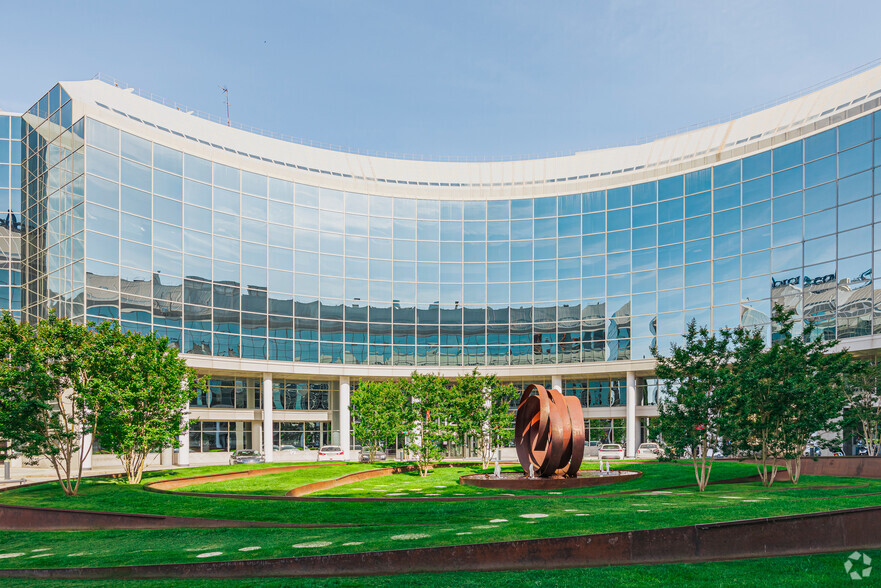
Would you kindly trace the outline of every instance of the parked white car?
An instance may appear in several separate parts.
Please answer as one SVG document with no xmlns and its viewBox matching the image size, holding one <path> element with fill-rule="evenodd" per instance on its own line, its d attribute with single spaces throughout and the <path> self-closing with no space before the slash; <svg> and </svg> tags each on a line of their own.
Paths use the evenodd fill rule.
<svg viewBox="0 0 881 588">
<path fill-rule="evenodd" d="M 663 453 L 663 451 L 657 443 L 641 443 L 638 448 L 636 454 L 636 459 L 658 459 Z"/>
<path fill-rule="evenodd" d="M 598 456 L 600 460 L 619 459 L 623 460 L 625 456 L 625 452 L 623 448 L 620 444 L 602 444 L 598 450 Z"/>
<path fill-rule="evenodd" d="M 340 446 L 322 446 L 318 452 L 318 461 L 347 461 L 345 453 Z"/>
</svg>

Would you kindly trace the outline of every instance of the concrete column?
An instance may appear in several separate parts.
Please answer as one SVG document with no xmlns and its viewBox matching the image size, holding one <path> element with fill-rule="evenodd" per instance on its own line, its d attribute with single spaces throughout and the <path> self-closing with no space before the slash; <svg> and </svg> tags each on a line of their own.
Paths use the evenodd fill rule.
<svg viewBox="0 0 881 588">
<path fill-rule="evenodd" d="M 264 373 L 262 385 L 263 427 L 263 450 L 266 463 L 273 461 L 273 382 L 271 373 Z"/>
<path fill-rule="evenodd" d="M 92 470 L 92 434 L 88 433 L 81 436 L 81 443 L 80 450 L 83 461 L 83 470 Z"/>
<path fill-rule="evenodd" d="M 552 388 L 556 388 L 557 390 L 561 392 L 563 391 L 562 382 L 562 377 L 559 375 L 553 375 L 551 379 L 552 379 Z"/>
<path fill-rule="evenodd" d="M 173 450 L 170 446 L 165 448 L 163 448 L 160 454 L 160 466 L 169 466 L 173 464 Z"/>
<path fill-rule="evenodd" d="M 635 457 L 637 448 L 637 438 L 638 424 L 635 413 L 637 398 L 636 378 L 634 372 L 627 372 L 626 381 L 627 381 L 626 398 L 626 457 Z"/>
<path fill-rule="evenodd" d="M 183 432 L 179 437 L 181 446 L 178 450 L 177 459 L 177 466 L 190 466 L 189 454 L 190 450 L 189 433 L 189 424 L 190 406 L 188 401 L 185 408 L 182 416 L 182 420 L 185 427 Z"/>
<path fill-rule="evenodd" d="M 251 445 L 252 449 L 257 449 L 258 451 L 262 444 L 262 421 L 253 421 L 252 424 L 251 441 Z"/>
<path fill-rule="evenodd" d="M 348 376 L 341 376 L 339 384 L 339 402 L 338 406 L 339 422 L 340 446 L 347 460 L 350 459 L 350 426 L 351 421 L 350 412 L 350 381 Z"/>
</svg>

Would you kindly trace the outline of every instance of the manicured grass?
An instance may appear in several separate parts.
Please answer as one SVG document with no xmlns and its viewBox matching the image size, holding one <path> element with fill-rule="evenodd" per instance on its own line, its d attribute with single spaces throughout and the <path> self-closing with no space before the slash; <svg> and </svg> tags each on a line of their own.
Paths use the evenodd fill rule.
<svg viewBox="0 0 881 588">
<path fill-rule="evenodd" d="M 356 527 L 307 529 L 183 529 L 152 531 L 4 532 L 0 553 L 24 553 L 17 557 L 0 559 L 1 567 L 46 567 L 122 565 L 206 561 L 196 557 L 200 553 L 221 551 L 210 559 L 244 559 L 368 551 L 575 535 L 654 528 L 876 505 L 880 495 L 859 496 L 855 494 L 881 493 L 881 481 L 805 476 L 798 487 L 784 481 L 766 490 L 757 483 L 715 485 L 703 494 L 692 488 L 658 492 L 653 489 L 691 482 L 691 464 L 649 464 L 629 464 L 646 472 L 642 478 L 619 485 L 588 489 L 592 493 L 580 495 L 550 495 L 532 498 L 446 502 L 380 502 L 351 503 L 243 500 L 150 493 L 115 480 L 87 480 L 78 498 L 64 498 L 53 484 L 0 493 L 0 502 L 46 506 L 282 522 L 361 525 Z M 715 473 L 721 478 L 735 478 L 751 473 L 752 466 L 722 462 Z M 436 481 L 443 472 L 453 475 L 452 469 L 440 468 L 428 478 L 405 474 L 403 483 L 421 484 Z M 625 487 L 641 492 L 616 496 L 602 495 Z M 524 518 L 524 514 L 547 515 L 539 518 Z M 255 546 L 261 549 L 246 552 L 239 549 Z"/>
<path fill-rule="evenodd" d="M 288 472 L 241 478 L 219 482 L 211 482 L 195 484 L 177 489 L 179 491 L 213 493 L 226 493 L 260 495 L 277 495 L 282 496 L 294 487 L 335 478 L 357 472 L 382 467 L 375 464 L 365 464 L 355 463 L 349 464 L 336 463 L 315 468 L 310 468 Z"/>
<path fill-rule="evenodd" d="M 560 570 L 543 570 L 508 572 L 456 572 L 441 574 L 415 574 L 373 577 L 337 578 L 263 578 L 248 580 L 202 580 L 196 579 L 149 581 L 74 581 L 0 580 L 1 586 L 48 588 L 97 588 L 123 586 L 185 588 L 218 588 L 232 586 L 291 587 L 304 586 L 323 588 L 361 586 L 376 588 L 398 588 L 402 586 L 431 586 L 435 588 L 481 588 L 527 586 L 547 587 L 566 586 L 632 586 L 636 587 L 677 586 L 750 586 L 807 587 L 848 586 L 853 583 L 845 573 L 843 564 L 850 552 L 829 554 L 740 560 L 736 561 L 642 566 L 603 567 Z M 864 551 L 875 561 L 881 561 L 881 550 Z M 853 585 L 877 585 L 874 571 L 868 580 Z"/>
</svg>

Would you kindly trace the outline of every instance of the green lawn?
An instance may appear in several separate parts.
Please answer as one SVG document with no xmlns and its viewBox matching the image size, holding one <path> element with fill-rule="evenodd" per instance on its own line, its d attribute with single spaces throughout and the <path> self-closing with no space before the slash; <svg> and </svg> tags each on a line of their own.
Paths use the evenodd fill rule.
<svg viewBox="0 0 881 588">
<path fill-rule="evenodd" d="M 195 484 L 177 489 L 178 491 L 212 493 L 223 493 L 265 495 L 284 495 L 294 487 L 335 478 L 348 474 L 383 467 L 376 464 L 345 463 L 334 463 L 316 468 L 311 468 L 287 472 L 242 478 L 219 482 L 211 482 Z"/>
<path fill-rule="evenodd" d="M 248 580 L 201 580 L 195 579 L 152 581 L 68 581 L 0 580 L 0 586 L 48 588 L 91 588 L 123 586 L 185 588 L 215 588 L 237 586 L 286 587 L 308 586 L 318 588 L 361 586 L 377 588 L 398 588 L 402 586 L 431 586 L 435 588 L 480 588 L 526 586 L 546 587 L 569 586 L 624 586 L 647 587 L 690 586 L 749 586 L 808 587 L 876 585 L 878 571 L 874 570 L 868 581 L 853 583 L 846 574 L 843 565 L 849 552 L 817 555 L 702 563 L 588 568 L 579 569 L 512 572 L 463 572 L 440 574 L 418 574 L 372 577 L 340 578 L 264 578 Z M 865 551 L 876 562 L 881 560 L 881 550 Z"/>
<path fill-rule="evenodd" d="M 380 502 L 352 503 L 243 500 L 153 493 L 117 480 L 95 479 L 84 481 L 79 498 L 64 498 L 56 485 L 49 484 L 0 492 L 0 503 L 237 519 L 326 524 L 351 524 L 357 527 L 305 529 L 185 529 L 138 531 L 38 532 L 7 532 L 2 535 L 0 554 L 22 553 L 18 556 L 0 559 L 0 567 L 46 567 L 123 565 L 280 557 L 476 543 L 644 529 L 877 505 L 881 494 L 860 497 L 856 494 L 881 493 L 881 480 L 873 480 L 804 476 L 798 487 L 783 481 L 766 490 L 757 483 L 713 485 L 703 494 L 689 488 L 661 492 L 653 489 L 690 483 L 693 479 L 691 464 L 629 464 L 624 467 L 645 470 L 643 478 L 618 485 L 583 489 L 582 493 L 511 499 L 444 502 Z M 432 485 L 456 488 L 457 468 L 439 468 L 425 479 L 415 474 L 401 474 L 370 480 L 373 484 L 396 479 L 391 489 L 404 489 L 411 495 Z M 715 480 L 752 474 L 754 466 L 722 462 L 714 468 Z M 375 496 L 362 481 L 347 490 Z M 300 470 L 283 476 L 302 475 L 305 479 L 319 474 L 318 470 Z M 321 475 L 330 475 L 330 469 L 362 467 L 357 464 L 333 466 Z M 640 490 L 631 494 L 608 496 L 620 490 Z M 196 557 L 209 551 L 221 554 L 204 558 Z M 149 479 L 171 475 L 154 473 Z"/>
</svg>

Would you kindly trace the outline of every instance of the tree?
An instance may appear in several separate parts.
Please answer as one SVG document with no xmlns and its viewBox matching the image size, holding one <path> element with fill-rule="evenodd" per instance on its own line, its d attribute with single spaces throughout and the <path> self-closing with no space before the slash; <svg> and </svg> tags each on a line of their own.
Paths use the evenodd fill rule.
<svg viewBox="0 0 881 588">
<path fill-rule="evenodd" d="M 770 486 L 774 481 L 781 461 L 785 462 L 793 483 L 797 483 L 800 476 L 801 457 L 812 434 L 831 427 L 834 419 L 840 417 L 844 402 L 843 381 L 852 361 L 847 352 L 830 353 L 838 341 L 827 341 L 813 337 L 814 326 L 808 323 L 802 336 L 793 334 L 794 311 L 775 305 L 772 317 L 775 339 L 767 350 L 759 332 L 737 329 L 735 335 L 740 343 L 736 346 L 732 385 L 728 408 L 731 416 L 724 434 L 737 448 L 754 456 L 763 485 Z"/>
<path fill-rule="evenodd" d="M 663 383 L 664 396 L 659 403 L 658 429 L 666 444 L 678 455 L 690 455 L 699 490 L 704 491 L 709 481 L 715 452 L 719 445 L 725 418 L 724 410 L 726 393 L 731 374 L 728 364 L 731 358 L 731 337 L 729 332 L 723 331 L 718 336 L 710 334 L 705 327 L 698 328 L 694 320 L 688 325 L 682 346 L 672 344 L 670 356 L 661 356 L 656 347 L 652 351 L 657 361 L 656 375 Z"/>
<path fill-rule="evenodd" d="M 405 396 L 409 397 L 406 422 L 410 425 L 410 442 L 407 448 L 414 454 L 421 476 L 426 476 L 430 465 L 443 459 L 446 445 L 456 440 L 456 431 L 454 421 L 456 414 L 456 406 L 455 391 L 451 389 L 449 381 L 441 376 L 433 374 L 419 374 L 414 372 L 409 379 L 402 383 Z"/>
<path fill-rule="evenodd" d="M 405 428 L 406 398 L 399 383 L 393 380 L 378 381 L 361 380 L 350 395 L 350 406 L 353 418 L 353 432 L 355 437 L 369 453 L 369 459 L 372 463 L 375 454 L 382 444 L 388 444 L 389 440 L 395 439 Z"/>
<path fill-rule="evenodd" d="M 100 414 L 101 426 L 96 436 L 102 448 L 116 455 L 123 464 L 129 484 L 140 483 L 149 453 L 180 446 L 179 436 L 188 428 L 183 416 L 186 404 L 207 387 L 207 378 L 198 376 L 178 354 L 178 349 L 154 332 L 144 335 L 136 331 L 122 332 L 116 322 L 106 322 L 98 325 L 95 336 L 105 352 L 94 360 L 92 370 L 102 375 L 94 395 Z"/>
<path fill-rule="evenodd" d="M 847 379 L 844 389 L 847 405 L 843 426 L 847 428 L 859 431 L 865 443 L 869 456 L 876 456 L 879 452 L 879 437 L 881 437 L 881 389 L 881 363 L 874 363 L 866 361 L 857 361 Z"/>
<path fill-rule="evenodd" d="M 91 451 L 94 438 L 86 444 L 84 440 L 98 429 L 100 407 L 95 403 L 94 392 L 100 383 L 100 376 L 96 376 L 90 368 L 95 358 L 104 352 L 87 327 L 74 323 L 53 313 L 35 325 L 17 322 L 10 312 L 4 311 L 0 324 L 0 437 L 7 439 L 10 447 L 27 461 L 34 462 L 43 455 L 52 465 L 64 494 L 69 496 L 77 494 L 85 460 Z"/>
<path fill-rule="evenodd" d="M 488 468 L 494 448 L 508 443 L 513 436 L 513 428 L 514 416 L 510 408 L 511 400 L 517 397 L 517 390 L 510 384 L 503 385 L 495 375 L 483 375 L 475 368 L 471 374 L 463 375 L 458 378 L 453 387 L 453 396 L 456 401 L 456 411 L 455 422 L 460 437 L 468 436 L 475 440 L 481 457 L 482 468 Z"/>
</svg>

